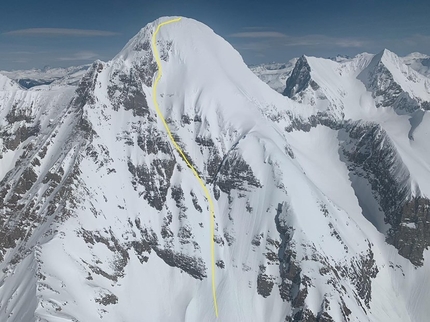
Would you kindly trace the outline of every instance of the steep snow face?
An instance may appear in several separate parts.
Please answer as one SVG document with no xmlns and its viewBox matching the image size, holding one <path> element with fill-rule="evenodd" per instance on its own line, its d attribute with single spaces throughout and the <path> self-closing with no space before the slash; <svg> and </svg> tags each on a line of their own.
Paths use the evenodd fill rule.
<svg viewBox="0 0 430 322">
<path fill-rule="evenodd" d="M 210 189 L 216 208 L 215 249 L 217 294 L 220 317 L 223 321 L 302 321 L 311 320 L 340 321 L 418 321 L 430 314 L 424 292 L 430 281 L 424 278 L 429 269 L 423 255 L 426 237 L 414 244 L 410 236 L 417 229 L 425 232 L 426 198 L 416 200 L 417 206 L 408 202 L 414 177 L 402 155 L 404 126 L 396 136 L 393 128 L 345 118 L 351 115 L 381 116 L 378 120 L 409 122 L 406 117 L 376 107 L 365 87 L 356 77 L 373 58 L 365 54 L 341 63 L 303 56 L 301 70 L 307 70 L 319 89 L 305 86 L 291 97 L 302 95 L 301 104 L 276 93 L 249 70 L 238 53 L 208 27 L 194 20 L 183 18 L 180 22 L 163 26 L 157 39 L 163 71 L 156 98 L 174 137 Z M 94 62 L 75 89 L 71 86 L 5 91 L 12 99 L 2 106 L 2 147 L 1 170 L 5 166 L 0 188 L 2 216 L 1 249 L 0 320 L 17 321 L 136 321 L 215 321 L 210 282 L 210 227 L 207 200 L 185 162 L 172 146 L 154 110 L 151 87 L 157 71 L 150 40 L 156 26 L 171 18 L 163 17 L 143 28 L 111 62 Z M 424 113 L 412 133 L 421 153 L 410 159 L 416 161 L 430 150 L 424 138 L 428 113 Z M 397 249 L 384 241 L 391 227 L 399 228 L 388 235 Z M 397 211 L 404 206 L 410 208 L 399 221 Z M 389 202 L 391 192 L 400 200 L 393 207 Z M 351 91 L 358 84 L 361 92 Z M 422 171 L 423 182 L 429 173 Z"/>
</svg>

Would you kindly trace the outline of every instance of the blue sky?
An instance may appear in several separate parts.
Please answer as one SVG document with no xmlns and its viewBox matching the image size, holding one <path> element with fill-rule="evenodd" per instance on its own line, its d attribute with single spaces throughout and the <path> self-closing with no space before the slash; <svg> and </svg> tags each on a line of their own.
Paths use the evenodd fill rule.
<svg viewBox="0 0 430 322">
<path fill-rule="evenodd" d="M 0 70 L 20 69 L 46 66 L 70 66 L 91 62 L 96 59 L 109 60 L 146 24 L 161 16 L 180 15 L 196 19 L 206 24 L 232 44 L 242 55 L 247 64 L 276 61 L 283 62 L 303 54 L 326 57 L 338 54 L 354 55 L 365 51 L 375 53 L 387 48 L 402 56 L 415 51 L 430 54 L 430 0 L 409 1 L 401 0 L 380 1 L 374 0 L 339 1 L 335 0 L 258 1 L 250 0 L 160 0 L 156 1 L 134 0 L 78 0 L 70 1 L 54 0 L 33 1 L 2 1 L 0 13 Z"/>
</svg>

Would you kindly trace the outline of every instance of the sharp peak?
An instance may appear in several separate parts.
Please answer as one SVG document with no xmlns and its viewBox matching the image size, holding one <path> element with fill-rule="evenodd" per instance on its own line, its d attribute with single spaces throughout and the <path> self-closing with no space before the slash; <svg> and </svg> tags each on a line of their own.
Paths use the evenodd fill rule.
<svg viewBox="0 0 430 322">
<path fill-rule="evenodd" d="M 310 61 L 314 60 L 323 59 L 327 59 L 325 58 L 319 57 L 308 55 L 303 54 L 303 55 L 300 56 L 297 61 L 301 61 L 305 62 L 309 64 L 310 62 Z M 328 58 L 327 60 L 329 60 Z"/>
<path fill-rule="evenodd" d="M 180 28 L 176 27 L 173 31 L 177 30 L 181 30 L 181 33 L 189 35 L 193 30 L 202 29 L 207 29 L 213 32 L 211 28 L 201 22 L 191 18 L 180 16 L 163 16 L 153 21 L 148 23 L 135 34 L 127 43 L 119 53 L 115 56 L 113 60 L 120 58 L 124 60 L 134 51 L 135 53 L 136 48 L 140 48 L 142 44 L 151 43 L 153 33 L 159 24 L 169 21 L 180 18 Z M 162 34 L 159 36 L 162 37 Z"/>
<path fill-rule="evenodd" d="M 404 58 L 399 57 L 397 54 L 385 48 L 382 51 L 375 55 L 366 69 L 370 70 L 378 68 L 378 66 L 382 66 L 390 72 L 395 74 L 395 70 L 402 70 L 402 74 L 406 71 L 411 74 L 418 75 L 417 77 L 420 77 L 418 73 L 405 63 Z"/>
<path fill-rule="evenodd" d="M 301 55 L 301 56 L 297 58 L 296 63 L 295 61 L 294 66 L 305 65 L 309 66 L 310 68 L 309 61 L 309 56 L 303 55 Z"/>
<path fill-rule="evenodd" d="M 386 54 L 394 54 L 397 55 L 395 53 L 386 48 L 384 48 L 381 52 L 381 53 Z"/>
<path fill-rule="evenodd" d="M 136 35 L 136 36 L 140 34 L 141 32 L 145 33 L 145 31 L 149 29 L 153 30 L 155 28 L 159 25 L 168 21 L 179 19 L 182 24 L 195 25 L 205 25 L 205 24 L 199 21 L 192 18 L 181 16 L 161 16 L 153 21 L 148 23 L 142 28 L 140 30 Z"/>
<path fill-rule="evenodd" d="M 305 61 L 310 57 L 304 54 L 302 55 L 297 59 L 301 60 L 305 60 Z"/>
<path fill-rule="evenodd" d="M 376 66 L 380 64 L 384 65 L 386 67 L 395 65 L 399 66 L 403 64 L 403 60 L 395 53 L 385 48 L 383 50 L 378 53 L 373 57 L 370 65 L 368 66 Z"/>
<path fill-rule="evenodd" d="M 386 48 L 385 47 L 382 51 L 375 55 L 375 59 L 376 58 L 380 60 L 386 58 L 393 58 L 397 59 L 400 57 L 395 53 Z"/>
</svg>

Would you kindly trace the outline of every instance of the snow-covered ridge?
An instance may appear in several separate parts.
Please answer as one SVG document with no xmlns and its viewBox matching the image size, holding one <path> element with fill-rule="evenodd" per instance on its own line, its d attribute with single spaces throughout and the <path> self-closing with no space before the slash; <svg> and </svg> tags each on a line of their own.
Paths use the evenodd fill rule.
<svg viewBox="0 0 430 322">
<path fill-rule="evenodd" d="M 19 89 L 20 87 L 17 83 L 5 75 L 4 75 L 0 73 L 0 90 L 2 91 L 6 91 L 15 89 Z"/>
</svg>

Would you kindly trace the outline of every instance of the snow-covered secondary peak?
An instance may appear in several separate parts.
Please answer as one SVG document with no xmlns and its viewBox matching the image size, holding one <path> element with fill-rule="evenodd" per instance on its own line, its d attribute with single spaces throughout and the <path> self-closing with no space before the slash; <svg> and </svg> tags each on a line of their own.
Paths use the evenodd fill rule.
<svg viewBox="0 0 430 322">
<path fill-rule="evenodd" d="M 380 96 L 385 92 L 385 99 L 383 94 L 380 103 L 383 106 L 394 105 L 398 111 L 406 111 L 410 112 L 415 110 L 420 107 L 422 102 L 430 102 L 430 80 L 426 77 L 420 74 L 405 64 L 404 60 L 399 57 L 394 53 L 384 48 L 379 54 L 375 55 L 369 65 L 357 78 L 363 81 L 368 89 L 374 92 L 374 96 Z M 401 101 L 394 104 L 393 99 L 397 95 Z M 418 105 L 410 100 L 416 100 Z"/>
<path fill-rule="evenodd" d="M 402 58 L 393 52 L 387 49 L 383 49 L 382 51 L 375 55 L 371 64 L 374 65 L 380 63 L 380 62 L 384 64 L 387 68 L 400 69 L 404 69 L 404 64 Z"/>
<path fill-rule="evenodd" d="M 315 107 L 319 112 L 324 114 L 331 118 L 340 119 L 347 117 L 351 117 L 353 114 L 360 113 L 360 109 L 356 104 L 350 105 L 351 98 L 346 97 L 346 93 L 351 93 L 353 88 L 363 85 L 356 81 L 356 76 L 368 65 L 373 56 L 365 53 L 348 60 L 344 60 L 340 62 L 327 59 L 308 56 L 303 56 L 298 59 L 294 68 L 289 78 L 287 79 L 284 94 L 289 97 L 298 102 Z"/>
</svg>

